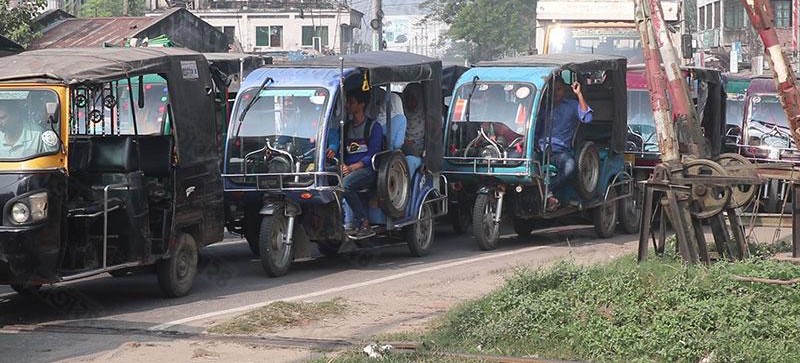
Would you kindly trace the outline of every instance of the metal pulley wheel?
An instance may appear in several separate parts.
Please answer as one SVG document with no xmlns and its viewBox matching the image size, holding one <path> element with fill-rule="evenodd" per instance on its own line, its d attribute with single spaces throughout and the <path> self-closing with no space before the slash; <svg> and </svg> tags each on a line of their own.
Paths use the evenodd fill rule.
<svg viewBox="0 0 800 363">
<path fill-rule="evenodd" d="M 410 173 L 404 155 L 399 152 L 393 152 L 382 158 L 379 163 L 378 172 L 377 192 L 382 211 L 393 218 L 399 218 L 405 215 L 406 210 L 410 197 Z"/>
<path fill-rule="evenodd" d="M 717 159 L 717 163 L 724 168 L 729 176 L 733 177 L 752 178 L 756 177 L 754 170 L 751 162 L 740 154 L 732 153 L 723 153 Z M 731 189 L 731 196 L 729 204 L 730 208 L 739 208 L 743 207 L 749 203 L 755 195 L 758 189 L 758 185 L 748 184 L 740 184 L 738 185 L 733 185 Z"/>
<path fill-rule="evenodd" d="M 692 184 L 692 198 L 696 203 L 697 209 L 691 211 L 692 215 L 700 219 L 706 219 L 721 213 L 724 208 L 728 205 L 731 197 L 731 188 L 727 186 L 712 184 L 714 183 L 704 184 Z M 728 176 L 724 168 L 719 164 L 710 160 L 704 159 L 696 159 L 685 164 L 684 169 L 685 176 L 694 178 L 706 176 L 713 177 Z"/>
</svg>

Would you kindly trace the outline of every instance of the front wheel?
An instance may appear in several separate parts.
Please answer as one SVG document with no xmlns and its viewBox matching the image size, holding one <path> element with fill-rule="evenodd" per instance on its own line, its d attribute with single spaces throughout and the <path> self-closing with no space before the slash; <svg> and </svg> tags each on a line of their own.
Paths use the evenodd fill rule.
<svg viewBox="0 0 800 363">
<path fill-rule="evenodd" d="M 430 252 L 434 238 L 434 227 L 432 206 L 428 203 L 423 203 L 420 218 L 417 222 L 404 228 L 405 237 L 411 254 L 415 257 L 421 257 L 426 255 Z"/>
<path fill-rule="evenodd" d="M 502 211 L 497 210 L 498 199 L 494 196 L 494 191 L 490 191 L 489 193 L 479 194 L 476 198 L 473 210 L 473 233 L 476 239 L 478 246 L 481 250 L 492 250 L 496 248 L 499 237 L 499 230 L 500 224 L 495 221 L 495 216 Z"/>
<path fill-rule="evenodd" d="M 157 268 L 157 276 L 159 285 L 163 293 L 169 297 L 181 297 L 187 295 L 191 289 L 195 277 L 197 273 L 197 268 L 199 251 L 194 238 L 190 234 L 184 233 L 179 233 L 176 239 L 176 246 L 169 258 L 159 261 Z"/>
<path fill-rule="evenodd" d="M 595 230 L 599 237 L 604 238 L 608 238 L 613 237 L 617 222 L 617 202 L 605 202 L 604 204 L 593 209 L 592 211 Z M 609 188 L 606 200 L 610 200 L 616 198 L 617 194 L 616 190 L 613 188 Z"/>
<path fill-rule="evenodd" d="M 261 264 L 264 271 L 271 277 L 279 277 L 288 273 L 291 264 L 293 260 L 293 244 L 287 244 L 288 232 L 288 217 L 284 215 L 283 208 L 277 208 L 272 216 L 264 216 L 261 223 L 259 238 L 259 248 Z"/>
</svg>

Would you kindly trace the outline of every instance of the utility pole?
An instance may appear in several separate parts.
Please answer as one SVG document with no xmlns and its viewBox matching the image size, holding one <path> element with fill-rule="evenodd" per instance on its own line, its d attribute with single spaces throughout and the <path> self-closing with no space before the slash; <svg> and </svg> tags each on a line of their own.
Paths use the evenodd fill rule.
<svg viewBox="0 0 800 363">
<path fill-rule="evenodd" d="M 124 16 L 128 16 L 129 14 L 129 0 L 123 0 L 122 5 L 122 15 Z"/>
<path fill-rule="evenodd" d="M 383 21 L 382 0 L 372 0 L 372 18 L 370 22 L 370 25 L 373 30 L 373 50 L 378 51 L 383 49 L 383 37 L 382 35 L 383 29 L 382 25 Z"/>
</svg>

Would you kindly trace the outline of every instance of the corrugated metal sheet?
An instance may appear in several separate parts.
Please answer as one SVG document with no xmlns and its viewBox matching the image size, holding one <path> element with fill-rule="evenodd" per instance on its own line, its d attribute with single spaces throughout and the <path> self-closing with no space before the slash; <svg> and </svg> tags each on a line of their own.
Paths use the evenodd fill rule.
<svg viewBox="0 0 800 363">
<path fill-rule="evenodd" d="M 117 17 L 113 18 L 83 18 L 67 19 L 46 32 L 42 36 L 31 43 L 28 49 L 82 47 L 98 47 L 104 44 L 122 45 L 124 41 L 159 21 L 162 17 Z"/>
</svg>

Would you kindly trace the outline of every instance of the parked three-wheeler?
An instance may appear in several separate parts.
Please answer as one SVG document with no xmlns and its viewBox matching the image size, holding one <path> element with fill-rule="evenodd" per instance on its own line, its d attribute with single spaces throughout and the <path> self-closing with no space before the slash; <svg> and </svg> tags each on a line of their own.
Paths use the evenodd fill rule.
<svg viewBox="0 0 800 363">
<path fill-rule="evenodd" d="M 445 183 L 440 173 L 442 160 L 441 61 L 406 53 L 374 52 L 335 57 L 323 57 L 290 64 L 259 69 L 248 76 L 238 95 L 228 133 L 223 179 L 228 202 L 227 208 L 229 228 L 242 230 L 253 248 L 259 252 L 265 273 L 274 277 L 286 274 L 295 258 L 306 257 L 312 250 L 310 241 L 324 254 L 331 255 L 367 246 L 372 237 L 403 237 L 413 255 L 420 256 L 428 253 L 433 243 L 433 218 L 447 212 Z M 362 236 L 346 234 L 344 223 L 342 159 L 359 145 L 343 145 L 347 126 L 344 103 L 348 95 L 368 91 L 374 104 L 386 106 L 383 118 L 377 119 L 386 131 L 383 149 L 371 159 L 377 176 L 377 182 L 359 193 L 369 207 L 370 233 Z M 405 110 L 406 125 L 395 123 L 395 115 Z M 406 100 L 402 111 L 397 102 L 387 102 L 390 98 Z M 401 88 L 403 92 L 402 98 L 392 92 Z"/>
<path fill-rule="evenodd" d="M 18 291 L 31 292 L 43 285 L 82 278 L 106 272 L 119 275 L 133 269 L 155 264 L 160 288 L 168 296 L 182 296 L 189 292 L 196 274 L 199 248 L 222 239 L 223 227 L 222 183 L 219 173 L 220 155 L 216 147 L 213 88 L 207 61 L 201 54 L 177 48 L 89 48 L 83 49 L 50 49 L 27 52 L 0 59 L 0 205 L 4 206 L 0 231 L 0 283 L 9 284 Z"/>
<path fill-rule="evenodd" d="M 612 236 L 617 225 L 618 206 L 629 205 L 623 202 L 632 197 L 631 167 L 623 161 L 627 130 L 625 73 L 627 61 L 623 58 L 591 54 L 564 54 L 528 56 L 481 63 L 464 73 L 457 84 L 446 126 L 444 167 L 446 175 L 450 178 L 451 202 L 460 205 L 460 210 L 471 212 L 473 233 L 481 249 L 495 249 L 499 236 L 501 217 L 504 213 L 513 219 L 514 230 L 521 236 L 529 235 L 534 228 L 545 225 L 547 220 L 588 212 L 600 237 Z M 575 82 L 580 83 L 585 99 L 593 110 L 593 121 L 579 125 L 571 144 L 576 167 L 575 175 L 567 175 L 569 182 L 554 193 L 561 205 L 556 209 L 549 208 L 547 201 L 551 180 L 561 172 L 550 159 L 552 155 L 554 92 L 558 82 L 564 82 L 567 89 Z M 622 222 L 639 224 L 639 220 Z"/>
</svg>

